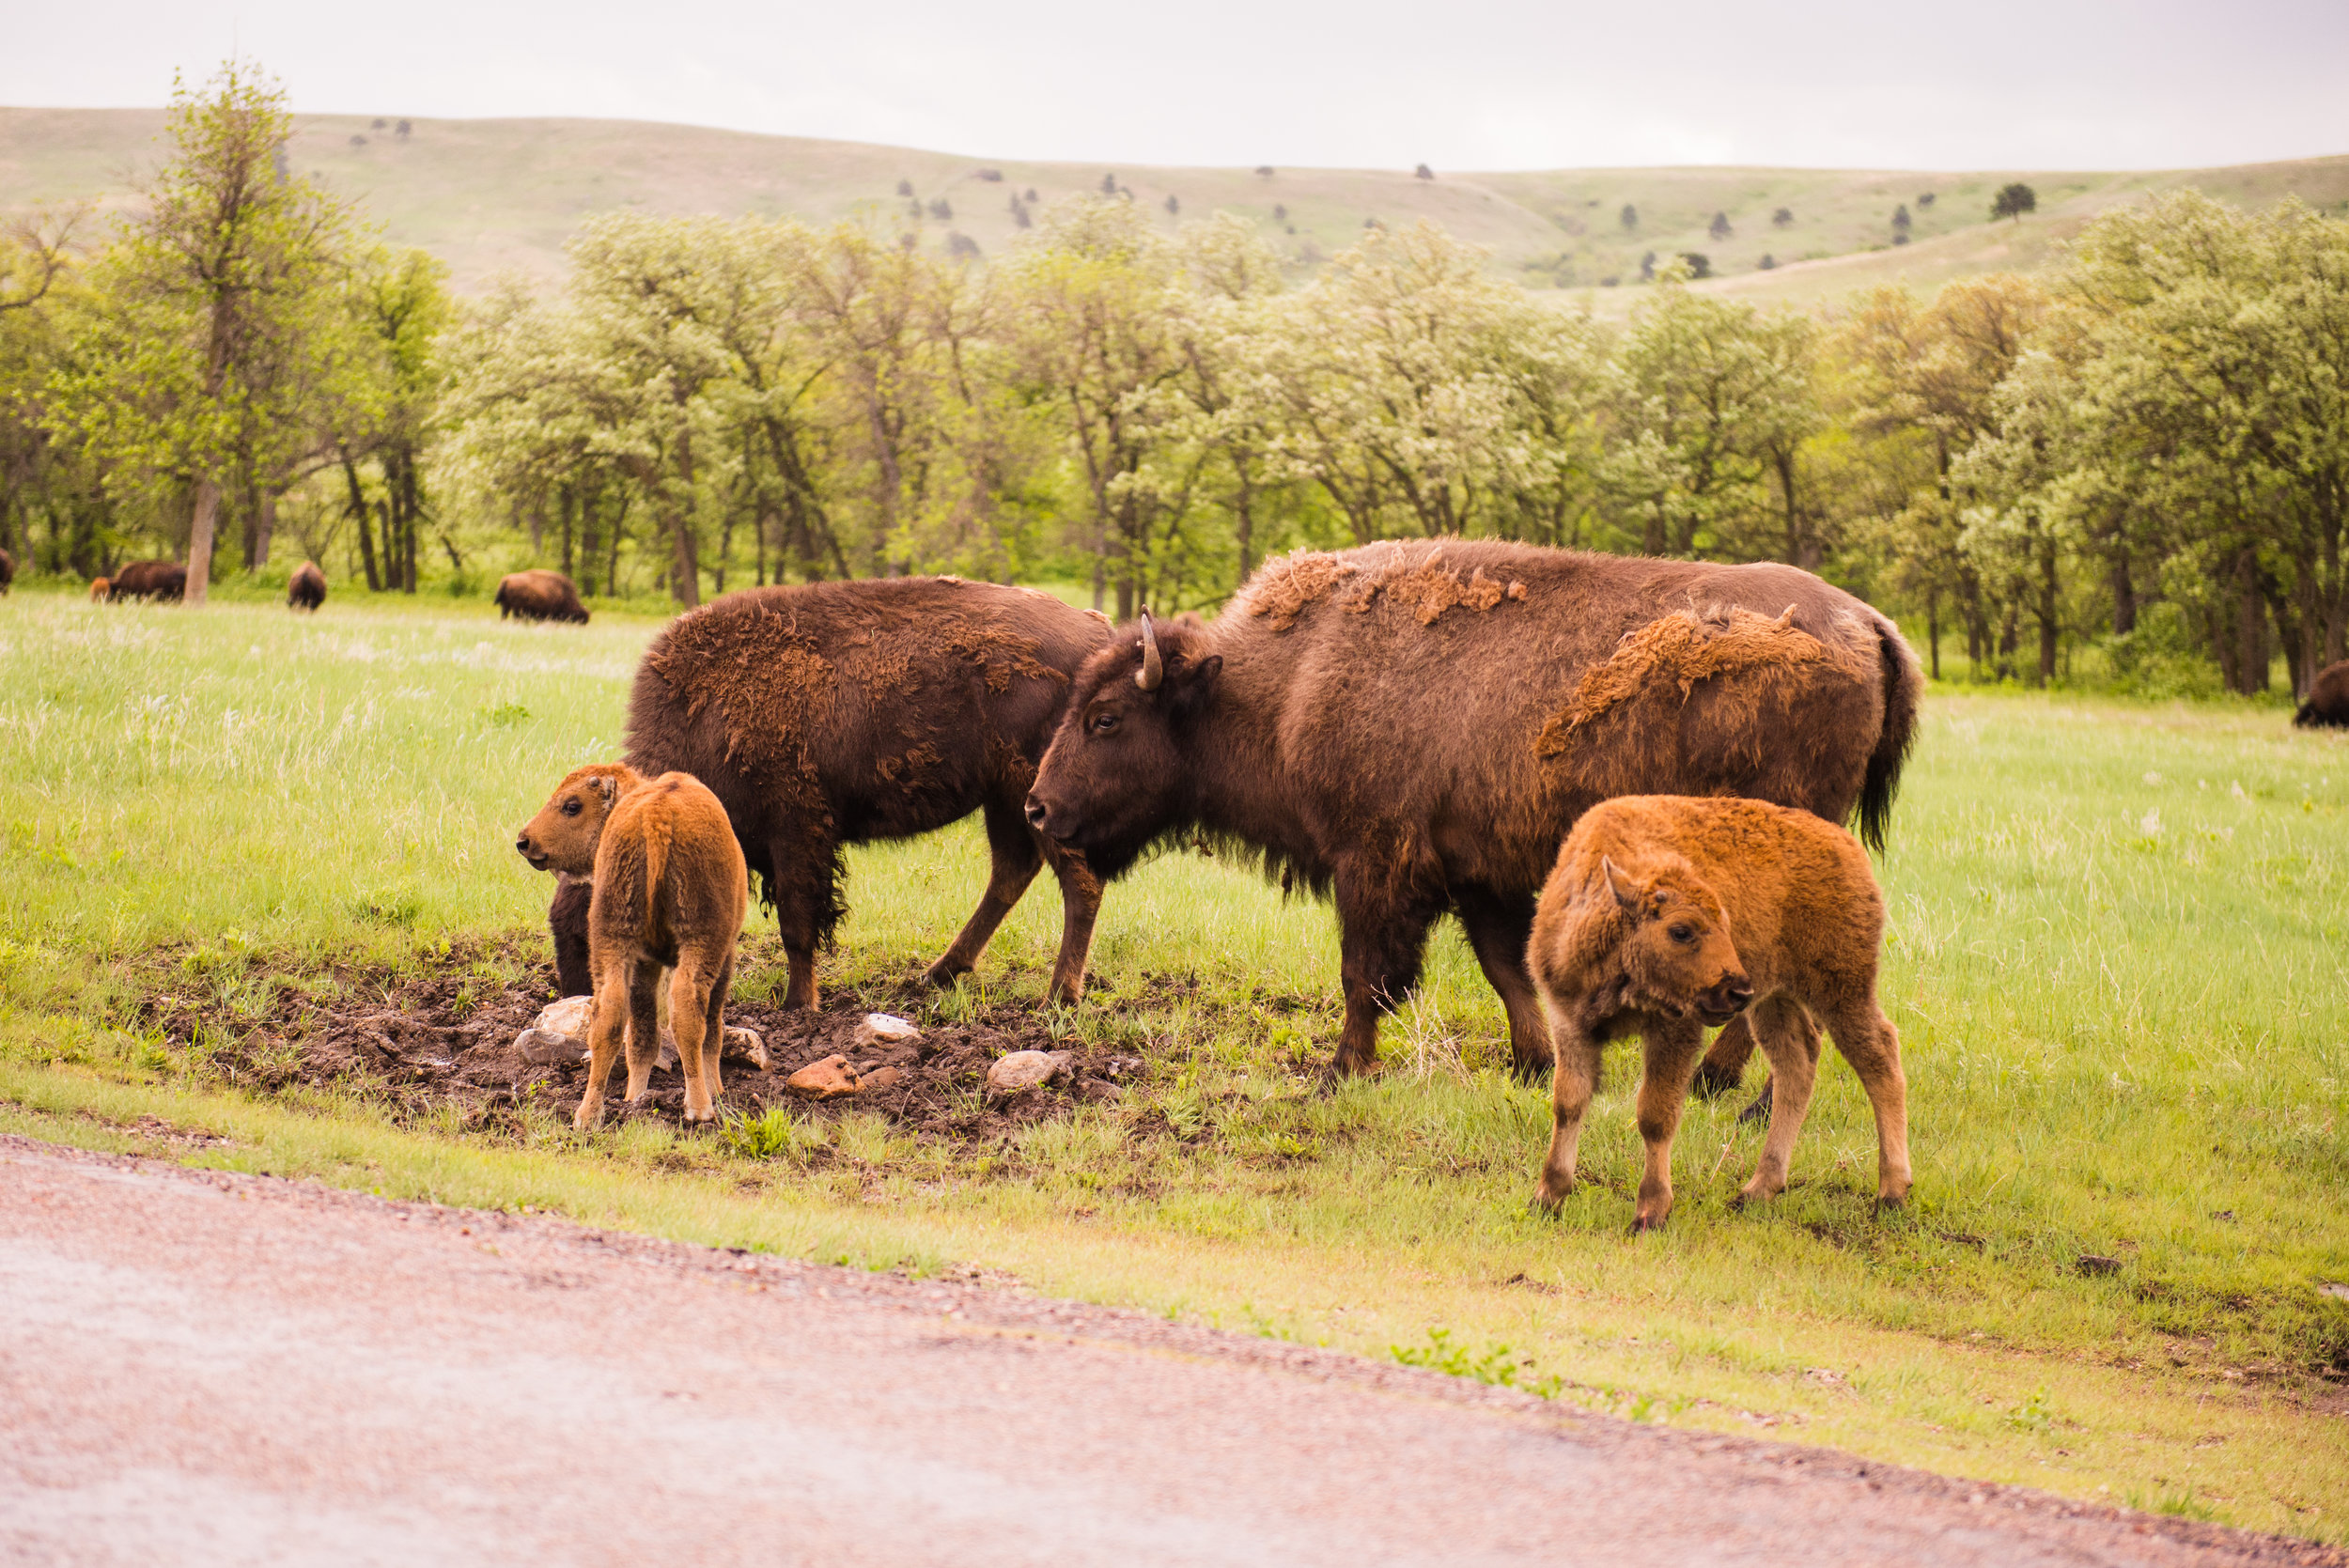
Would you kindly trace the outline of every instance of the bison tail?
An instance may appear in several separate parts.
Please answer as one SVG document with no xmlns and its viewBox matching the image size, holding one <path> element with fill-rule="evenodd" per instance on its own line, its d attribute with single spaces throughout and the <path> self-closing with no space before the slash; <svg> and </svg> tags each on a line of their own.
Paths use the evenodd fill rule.
<svg viewBox="0 0 2349 1568">
<path fill-rule="evenodd" d="M 1881 853 L 1901 775 L 1915 738 L 1922 684 L 1921 671 L 1915 655 L 1891 622 L 1880 620 L 1877 629 L 1879 656 L 1884 682 L 1884 713 L 1876 743 L 1867 765 L 1859 806 L 1860 837 L 1869 847 Z"/>
</svg>

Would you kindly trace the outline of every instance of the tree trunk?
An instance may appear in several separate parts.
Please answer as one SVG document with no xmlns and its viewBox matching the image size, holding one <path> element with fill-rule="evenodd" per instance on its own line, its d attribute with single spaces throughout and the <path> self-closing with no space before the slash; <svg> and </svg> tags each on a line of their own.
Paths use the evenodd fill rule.
<svg viewBox="0 0 2349 1568">
<path fill-rule="evenodd" d="M 207 601 L 220 488 L 212 478 L 203 477 L 196 483 L 183 603 L 191 607 L 202 607 Z"/>
<path fill-rule="evenodd" d="M 2239 691 L 2247 696 L 2264 693 L 2268 683 L 2267 609 L 2258 585 L 2256 554 L 2247 548 L 2238 553 L 2236 578 L 2236 614 L 2238 644 Z"/>
<path fill-rule="evenodd" d="M 2112 629 L 2116 635 L 2125 635 L 2135 630 L 2138 615 L 2138 600 L 2134 588 L 2129 559 L 2125 551 L 2118 551 L 2113 558 L 2110 575 L 2112 600 Z"/>
<path fill-rule="evenodd" d="M 2043 541 L 2040 551 L 2040 578 L 2036 617 L 2039 623 L 2039 656 L 2035 685 L 2045 689 L 2056 676 L 2060 625 L 2060 588 L 2057 547 L 2051 536 Z"/>
<path fill-rule="evenodd" d="M 1941 641 L 1938 592 L 1934 592 L 1927 595 L 1927 610 L 1930 666 L 1930 678 L 1937 683 L 1942 679 L 1940 654 Z"/>
<path fill-rule="evenodd" d="M 381 592 L 384 584 L 379 574 L 369 512 L 354 462 L 346 454 L 342 462 L 349 492 L 349 512 L 357 533 L 366 583 L 370 591 Z"/>
<path fill-rule="evenodd" d="M 276 494 L 265 490 L 260 494 L 257 507 L 257 567 L 265 567 L 269 565 L 272 553 L 278 499 Z"/>
</svg>

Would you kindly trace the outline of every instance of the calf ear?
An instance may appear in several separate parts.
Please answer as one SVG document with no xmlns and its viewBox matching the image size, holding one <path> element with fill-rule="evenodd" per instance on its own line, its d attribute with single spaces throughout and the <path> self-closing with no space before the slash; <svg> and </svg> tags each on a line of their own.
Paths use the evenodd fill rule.
<svg viewBox="0 0 2349 1568">
<path fill-rule="evenodd" d="M 600 796 L 605 808 L 609 810 L 616 799 L 618 791 L 618 781 L 611 775 L 593 775 L 587 782 L 588 785 Z"/>
<path fill-rule="evenodd" d="M 1608 857 L 1602 856 L 1602 870 L 1610 890 L 1622 909 L 1627 913 L 1637 913 L 1642 902 L 1642 890 Z"/>
</svg>

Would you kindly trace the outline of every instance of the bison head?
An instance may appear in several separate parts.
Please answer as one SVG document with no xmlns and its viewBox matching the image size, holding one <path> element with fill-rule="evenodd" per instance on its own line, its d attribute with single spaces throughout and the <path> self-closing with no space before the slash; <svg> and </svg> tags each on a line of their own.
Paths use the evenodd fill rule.
<svg viewBox="0 0 2349 1568">
<path fill-rule="evenodd" d="M 536 870 L 591 876 L 601 833 L 614 805 L 625 795 L 645 783 L 641 775 L 624 765 L 594 765 L 579 768 L 567 776 L 537 815 L 519 831 L 514 846 Z"/>
<path fill-rule="evenodd" d="M 1685 1018 L 1692 1013 L 1709 1027 L 1725 1024 L 1750 1002 L 1754 992 L 1731 939 L 1728 916 L 1717 894 L 1683 862 L 1670 862 L 1643 877 L 1627 872 L 1610 858 L 1602 857 L 1601 875 L 1623 917 L 1624 928 L 1617 957 L 1641 1006 Z"/>
<path fill-rule="evenodd" d="M 1112 877 L 1132 863 L 1155 837 L 1187 825 L 1193 813 L 1189 743 L 1195 720 L 1215 688 L 1223 660 L 1208 651 L 1206 629 L 1189 619 L 1159 627 L 1145 611 L 1138 626 L 1122 629 L 1082 663 L 1073 679 L 1070 699 L 1025 803 L 1028 822 L 1047 836 L 1083 852 L 1096 874 Z"/>
</svg>

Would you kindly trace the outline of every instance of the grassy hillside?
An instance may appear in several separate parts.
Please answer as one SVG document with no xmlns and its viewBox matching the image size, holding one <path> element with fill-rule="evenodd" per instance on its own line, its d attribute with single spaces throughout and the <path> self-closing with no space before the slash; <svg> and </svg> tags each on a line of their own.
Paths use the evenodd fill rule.
<svg viewBox="0 0 2349 1568">
<path fill-rule="evenodd" d="M 1742 168 L 1577 170 L 1416 178 L 1408 170 L 1150 168 L 1002 161 L 867 145 L 621 121 L 562 119 L 415 120 L 409 134 L 369 116 L 303 116 L 292 151 L 294 164 L 364 204 L 395 241 L 427 246 L 450 261 L 459 288 L 475 288 L 502 269 L 547 280 L 561 275 L 561 246 L 584 214 L 618 207 L 661 213 L 786 213 L 823 222 L 863 215 L 941 246 L 959 233 L 991 255 L 1015 238 L 1014 195 L 1050 201 L 1113 180 L 1172 224 L 1221 209 L 1251 215 L 1302 267 L 1347 245 L 1372 218 L 1393 226 L 1425 216 L 1493 250 L 1495 266 L 1535 286 L 1592 291 L 1603 308 L 1629 303 L 1644 253 L 1701 252 L 1712 259 L 1720 290 L 1797 302 L 1904 276 L 1924 287 L 1969 272 L 2035 265 L 2098 210 L 2155 189 L 2191 184 L 2229 199 L 2262 205 L 2287 194 L 2349 212 L 2349 156 L 2210 170 L 2121 175 L 2026 171 L 1940 174 Z M 0 210 L 43 201 L 124 201 L 136 173 L 157 159 L 162 111 L 0 109 Z M 2034 185 L 2042 210 L 2019 225 L 1987 223 L 1991 193 L 2015 178 Z M 1911 243 L 1894 245 L 1893 213 L 1905 204 L 1912 216 Z M 1716 212 L 1731 225 L 1725 240 L 1709 234 Z"/>
</svg>

